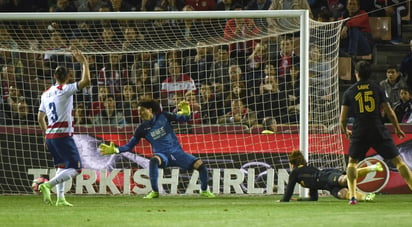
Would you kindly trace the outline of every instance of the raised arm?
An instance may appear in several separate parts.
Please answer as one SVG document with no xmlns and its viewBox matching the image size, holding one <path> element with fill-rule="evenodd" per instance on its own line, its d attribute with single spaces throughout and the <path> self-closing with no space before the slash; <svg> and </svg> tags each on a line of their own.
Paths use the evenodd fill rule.
<svg viewBox="0 0 412 227">
<path fill-rule="evenodd" d="M 80 89 L 89 86 L 91 80 L 90 78 L 90 74 L 89 65 L 87 59 L 82 53 L 81 51 L 77 49 L 73 49 L 72 52 L 73 55 L 76 60 L 77 61 L 82 64 L 82 75 L 81 79 L 78 83 L 79 90 Z"/>
</svg>

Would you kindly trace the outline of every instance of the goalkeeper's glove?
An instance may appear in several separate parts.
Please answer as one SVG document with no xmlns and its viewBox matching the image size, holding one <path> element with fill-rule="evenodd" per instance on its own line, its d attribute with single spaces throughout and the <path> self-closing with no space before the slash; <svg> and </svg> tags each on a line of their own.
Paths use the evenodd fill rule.
<svg viewBox="0 0 412 227">
<path fill-rule="evenodd" d="M 118 147 L 117 149 L 112 141 L 110 144 L 110 145 L 103 144 L 103 143 L 99 145 L 99 149 L 102 155 L 106 155 L 117 154 L 119 153 Z"/>
<path fill-rule="evenodd" d="M 179 112 L 178 110 L 177 114 L 182 115 L 189 116 L 191 113 L 190 105 L 189 102 L 185 101 L 183 101 L 179 103 L 178 106 Z"/>
</svg>

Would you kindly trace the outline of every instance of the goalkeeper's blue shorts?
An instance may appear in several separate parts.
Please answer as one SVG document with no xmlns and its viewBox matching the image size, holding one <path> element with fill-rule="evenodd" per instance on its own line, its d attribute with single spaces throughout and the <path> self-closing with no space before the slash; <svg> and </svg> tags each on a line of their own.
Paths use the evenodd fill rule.
<svg viewBox="0 0 412 227">
<path fill-rule="evenodd" d="M 81 169 L 82 165 L 79 153 L 76 145 L 74 140 L 72 136 L 50 139 L 46 139 L 46 142 L 48 150 L 52 155 L 55 167 L 60 168 L 68 168 Z"/>
<path fill-rule="evenodd" d="M 161 153 L 156 153 L 154 154 L 162 158 L 162 162 L 160 167 L 164 168 L 170 166 L 179 167 L 186 170 L 190 170 L 193 169 L 193 164 L 198 158 L 190 154 L 186 153 L 183 151 L 177 151 L 169 154 Z"/>
</svg>

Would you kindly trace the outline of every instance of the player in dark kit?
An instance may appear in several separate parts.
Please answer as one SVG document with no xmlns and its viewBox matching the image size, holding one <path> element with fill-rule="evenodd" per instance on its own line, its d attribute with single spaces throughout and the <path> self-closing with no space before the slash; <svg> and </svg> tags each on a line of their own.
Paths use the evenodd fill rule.
<svg viewBox="0 0 412 227">
<path fill-rule="evenodd" d="M 348 185 L 350 196 L 349 204 L 353 205 L 357 204 L 356 189 L 356 185 L 357 173 L 356 168 L 358 161 L 364 158 L 369 148 L 372 148 L 385 159 L 391 160 L 412 191 L 412 174 L 408 167 L 402 159 L 396 146 L 381 119 L 380 109 L 383 109 L 385 114 L 394 127 L 396 135 L 400 138 L 406 137 L 404 133 L 401 129 L 397 118 L 388 101 L 386 94 L 378 84 L 369 79 L 371 74 L 370 64 L 365 61 L 360 61 L 356 63 L 355 74 L 357 82 L 345 91 L 343 95 L 340 119 L 341 132 L 350 140 L 349 152 L 349 160 L 347 168 Z M 351 131 L 347 127 L 347 120 L 349 111 L 353 112 L 355 120 Z"/>
<path fill-rule="evenodd" d="M 312 166 L 308 166 L 303 154 L 298 150 L 294 150 L 289 156 L 289 162 L 291 170 L 289 177 L 287 188 L 282 200 L 278 202 L 288 202 L 291 198 L 296 184 L 298 183 L 302 186 L 309 189 L 309 198 L 298 199 L 298 201 L 318 201 L 318 190 L 327 190 L 335 197 L 339 199 L 349 199 L 349 195 L 347 185 L 347 179 L 346 175 L 343 171 L 336 169 L 326 169 L 320 170 L 317 168 Z M 370 172 L 379 171 L 383 171 L 383 169 L 379 162 L 377 164 L 357 169 L 358 175 L 360 176 L 364 176 Z M 357 195 L 361 200 L 370 201 L 374 199 L 375 195 L 374 193 L 365 194 L 357 191 Z"/>
<path fill-rule="evenodd" d="M 149 174 L 152 191 L 143 198 L 150 199 L 159 197 L 158 176 L 158 168 L 165 168 L 171 166 L 176 166 L 185 169 L 195 169 L 199 171 L 199 175 L 201 186 L 201 190 L 200 195 L 205 197 L 212 198 L 216 196 L 208 189 L 208 173 L 207 168 L 200 159 L 190 154 L 184 152 L 172 127 L 170 122 L 188 122 L 191 118 L 191 110 L 188 102 L 184 101 L 178 104 L 179 111 L 174 113 L 163 111 L 157 101 L 149 99 L 150 100 L 141 100 L 138 104 L 138 112 L 140 117 L 143 121 L 135 131 L 134 135 L 127 144 L 116 148 L 112 142 L 110 145 L 102 144 L 98 147 L 103 155 L 114 154 L 131 151 L 138 143 L 144 137 L 152 146 L 155 155 L 150 159 L 149 170 Z"/>
</svg>

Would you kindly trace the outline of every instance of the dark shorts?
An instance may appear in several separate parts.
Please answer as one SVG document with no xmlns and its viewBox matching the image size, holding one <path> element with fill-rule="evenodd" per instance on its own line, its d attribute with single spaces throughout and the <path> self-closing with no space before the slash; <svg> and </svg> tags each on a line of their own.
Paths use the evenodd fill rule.
<svg viewBox="0 0 412 227">
<path fill-rule="evenodd" d="M 345 172 L 337 169 L 324 169 L 319 172 L 318 179 L 317 179 L 319 183 L 320 188 L 318 189 L 328 190 L 334 197 L 338 198 L 338 193 L 342 188 L 346 188 L 345 186 L 341 186 L 338 181 L 340 176 L 345 174 Z"/>
<path fill-rule="evenodd" d="M 396 157 L 399 153 L 398 149 L 394 143 L 391 136 L 387 130 L 384 125 L 383 125 L 371 130 L 360 130 L 354 129 L 351 139 L 349 149 L 349 156 L 353 158 L 358 160 L 362 160 L 365 156 L 369 149 L 372 148 L 380 155 L 385 159 L 392 159 Z"/>
<path fill-rule="evenodd" d="M 160 167 L 164 168 L 170 166 L 179 167 L 186 170 L 190 170 L 193 168 L 193 164 L 198 158 L 190 154 L 186 153 L 182 151 L 178 151 L 171 154 L 157 153 L 154 154 L 162 158 L 162 163 Z"/>
<path fill-rule="evenodd" d="M 50 139 L 46 139 L 46 143 L 48 148 L 48 150 L 51 154 L 53 158 L 54 163 L 55 167 L 66 168 L 82 169 L 82 164 L 78 150 L 73 138 L 70 136 L 68 137 Z"/>
</svg>

